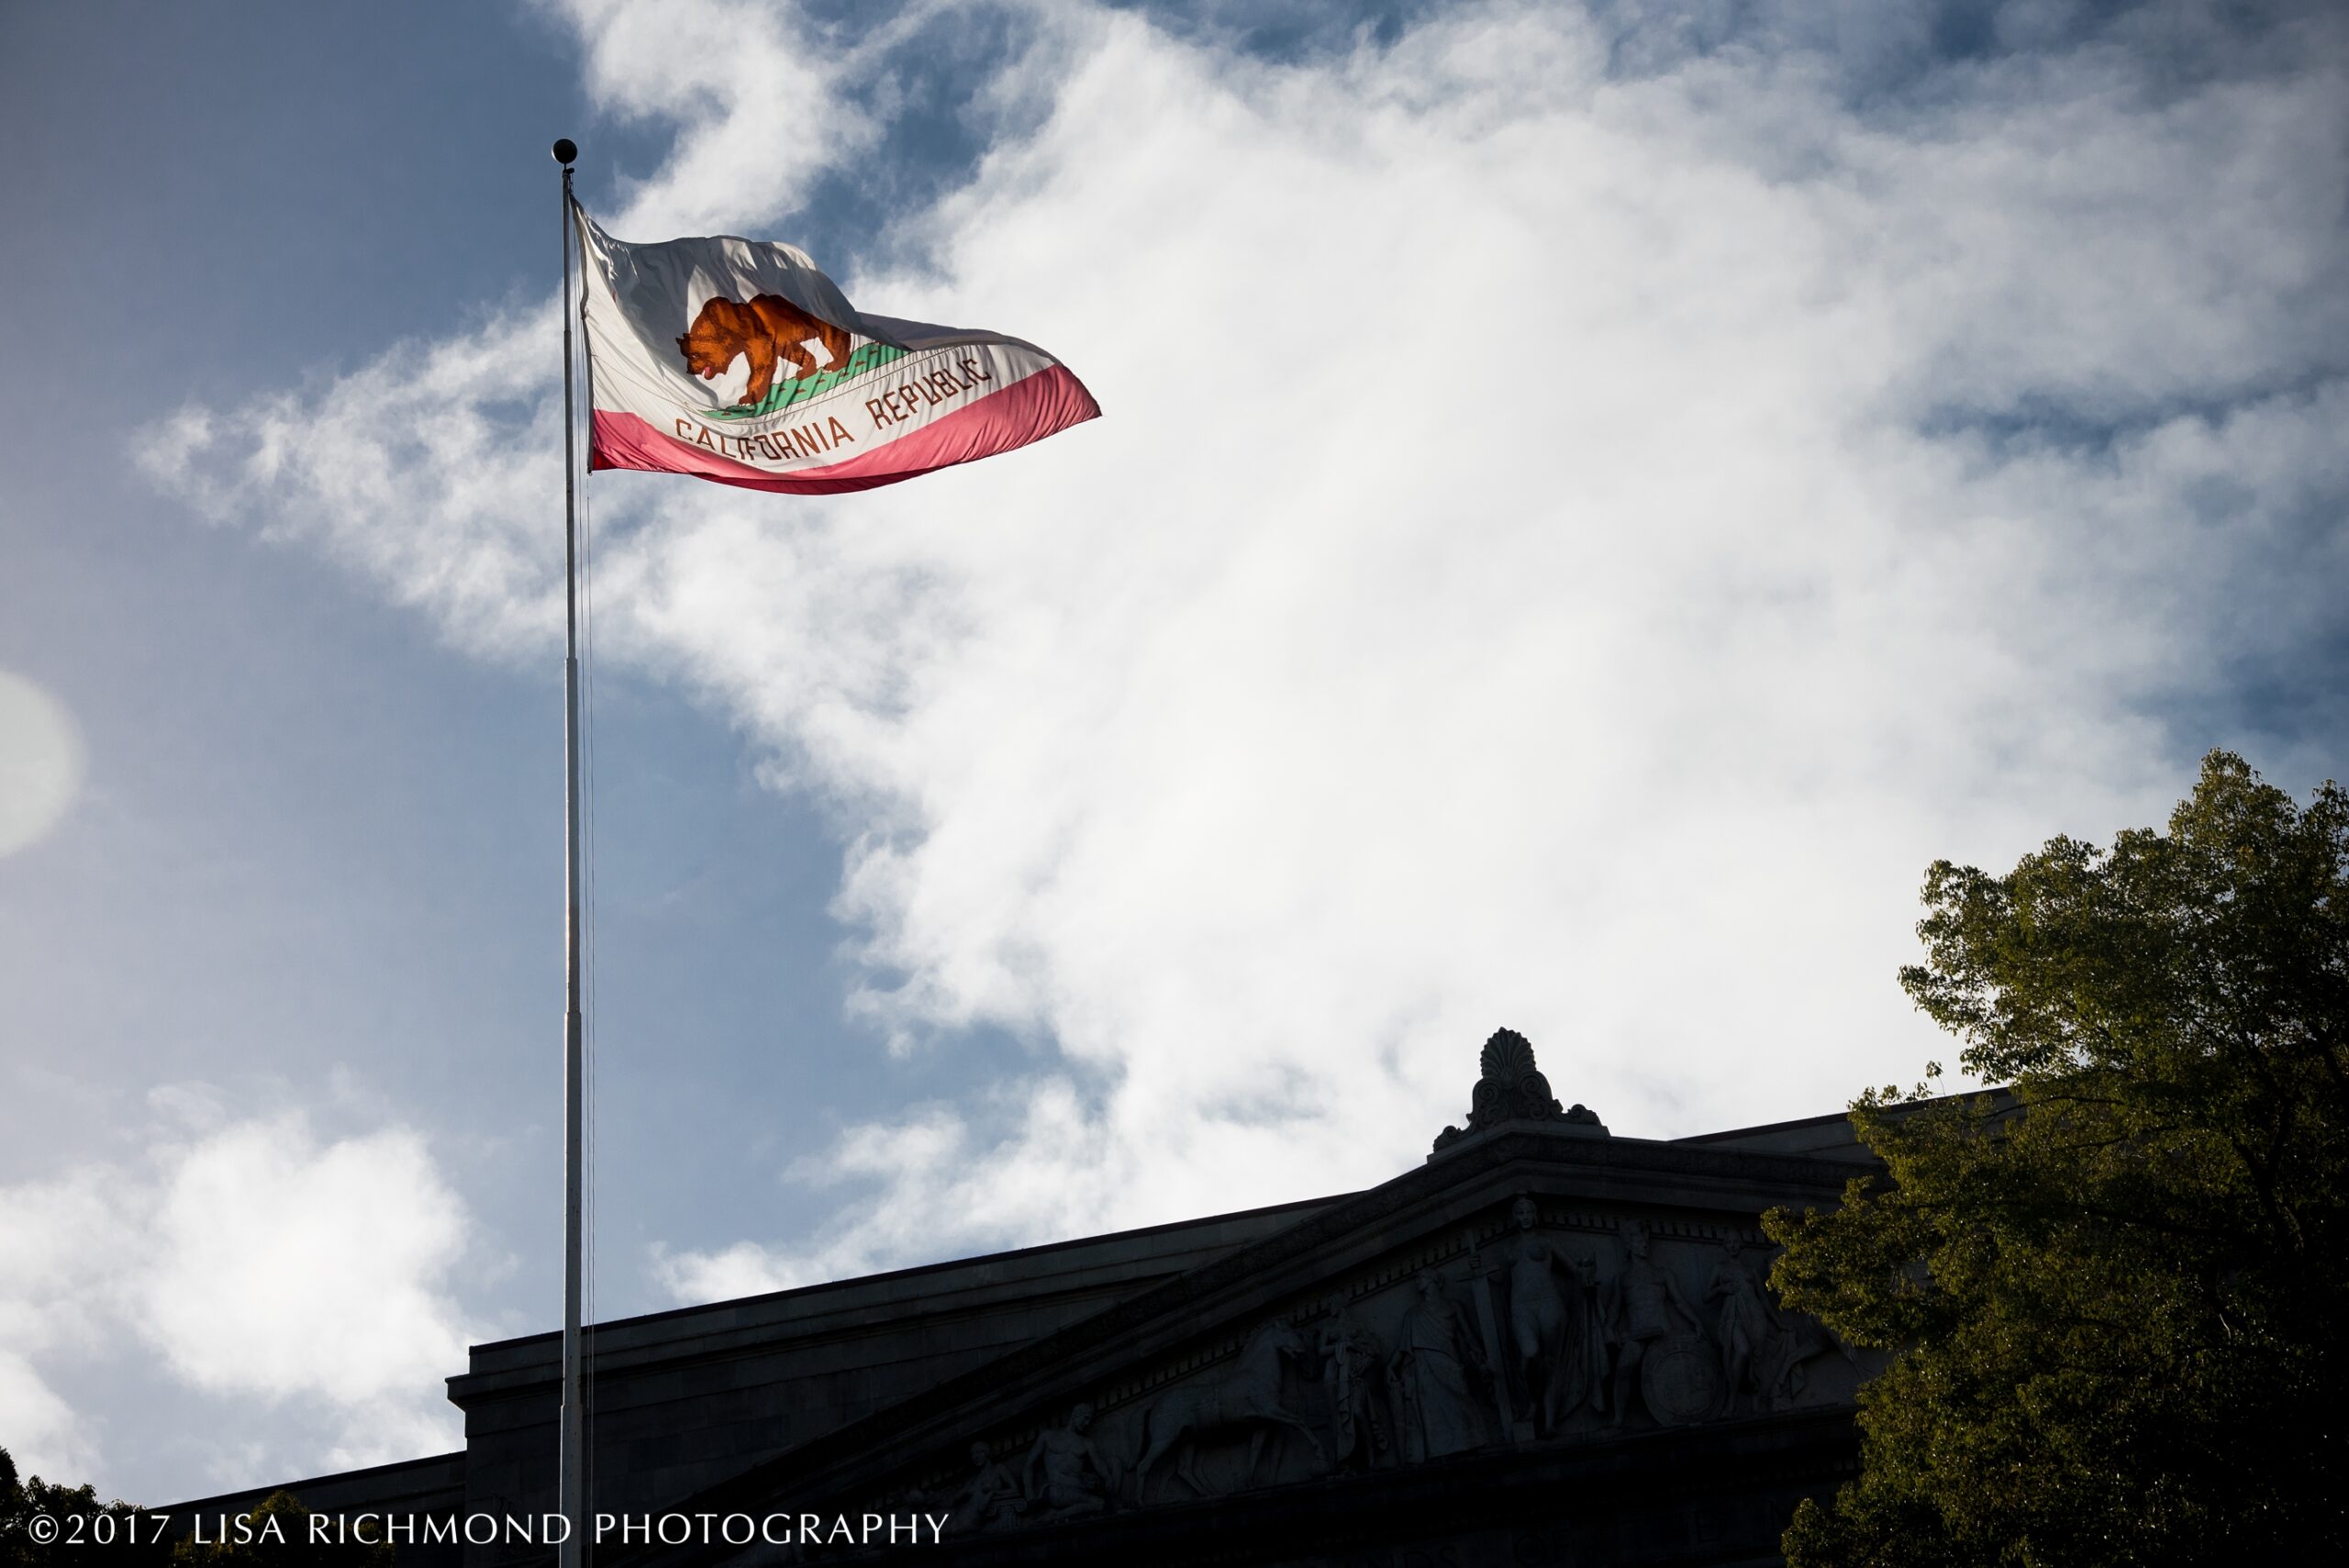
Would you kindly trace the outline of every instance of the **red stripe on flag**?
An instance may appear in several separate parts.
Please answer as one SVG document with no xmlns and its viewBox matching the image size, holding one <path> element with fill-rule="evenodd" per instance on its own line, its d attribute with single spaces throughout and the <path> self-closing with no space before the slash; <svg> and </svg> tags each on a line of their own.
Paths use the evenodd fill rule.
<svg viewBox="0 0 2349 1568">
<path fill-rule="evenodd" d="M 795 494 L 835 493 L 872 488 L 1017 449 L 1100 415 L 1099 407 L 1076 376 L 1056 363 L 884 445 L 841 462 L 778 475 L 662 432 L 637 415 L 598 409 L 593 412 L 590 468 L 679 473 L 751 489 Z"/>
</svg>

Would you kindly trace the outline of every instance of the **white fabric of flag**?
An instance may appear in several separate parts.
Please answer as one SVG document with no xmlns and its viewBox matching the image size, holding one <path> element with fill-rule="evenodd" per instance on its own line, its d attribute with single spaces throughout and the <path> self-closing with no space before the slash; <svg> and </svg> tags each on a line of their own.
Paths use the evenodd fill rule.
<svg viewBox="0 0 2349 1568">
<path fill-rule="evenodd" d="M 1008 335 L 862 314 L 803 251 L 785 244 L 717 236 L 638 245 L 613 239 L 573 206 L 583 261 L 582 318 L 590 369 L 590 467 L 681 473 L 746 487 L 799 494 L 863 489 L 1012 450 L 1100 414 L 1084 384 L 1049 352 Z"/>
</svg>

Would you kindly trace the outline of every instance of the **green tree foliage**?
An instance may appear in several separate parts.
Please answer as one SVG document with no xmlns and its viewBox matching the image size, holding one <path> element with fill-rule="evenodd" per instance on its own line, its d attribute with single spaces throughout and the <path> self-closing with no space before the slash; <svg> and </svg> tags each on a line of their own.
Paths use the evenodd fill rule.
<svg viewBox="0 0 2349 1568">
<path fill-rule="evenodd" d="M 2233 755 L 2214 751 L 2165 833 L 2126 830 L 2107 849 L 2057 838 L 2001 877 L 1941 862 L 1927 873 L 1921 934 L 1930 960 L 1900 976 L 1918 1006 L 1964 1040 L 1964 1065 L 2014 1095 L 1933 1100 L 1931 1086 L 1863 1095 L 1852 1116 L 1889 1177 L 1853 1182 L 1839 1210 L 1766 1217 L 1784 1251 L 1771 1278 L 1787 1305 L 1814 1313 L 1850 1342 L 1891 1352 L 1887 1369 L 1861 1390 L 1862 1473 L 1826 1507 L 1806 1503 L 1785 1539 L 1797 1568 L 1875 1564 L 2099 1564 L 2349 1561 L 2349 1440 L 2343 1440 L 2349 1287 L 2343 1211 L 2349 1169 L 2349 795 L 2329 782 L 2302 808 Z"/>
<path fill-rule="evenodd" d="M 38 1475 L 21 1481 L 14 1458 L 0 1447 L 0 1568 L 56 1568 L 68 1561 L 88 1562 L 98 1560 L 142 1568 L 161 1568 L 169 1549 L 159 1543 L 149 1543 L 143 1532 L 130 1527 L 139 1509 L 124 1501 L 99 1502 L 91 1485 L 71 1487 L 47 1482 Z M 78 1532 L 67 1525 L 55 1541 L 40 1541 L 32 1527 L 36 1518 L 61 1521 L 82 1520 Z"/>
</svg>

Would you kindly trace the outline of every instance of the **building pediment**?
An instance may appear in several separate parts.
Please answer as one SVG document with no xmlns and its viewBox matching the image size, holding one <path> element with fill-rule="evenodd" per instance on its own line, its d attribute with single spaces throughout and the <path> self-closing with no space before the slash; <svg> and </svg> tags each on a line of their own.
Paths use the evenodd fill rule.
<svg viewBox="0 0 2349 1568">
<path fill-rule="evenodd" d="M 1687 1473 L 1697 1459 L 1810 1432 L 1815 1441 L 1782 1485 L 1814 1488 L 1849 1451 L 1848 1407 L 1861 1370 L 1815 1325 L 1776 1311 L 1761 1284 L 1769 1250 L 1755 1223 L 1764 1209 L 1834 1203 L 1853 1164 L 1812 1154 L 1611 1137 L 1590 1111 L 1558 1106 L 1522 1038 L 1504 1030 L 1488 1042 L 1468 1127 L 1448 1129 L 1425 1164 L 1379 1186 L 1332 1201 L 1090 1316 L 676 1503 L 680 1511 L 761 1515 L 804 1509 L 948 1515 L 947 1551 L 1009 1562 L 1082 1535 L 1163 1557 L 1189 1520 L 1253 1508 L 1273 1522 L 1330 1508 L 1357 1522 L 1426 1493 L 1462 1507 L 1483 1490 L 1496 1519 L 1595 1485 L 1594 1503 L 1620 1504 L 1638 1488 L 1603 1480 L 1642 1453 L 1650 1479 Z"/>
</svg>

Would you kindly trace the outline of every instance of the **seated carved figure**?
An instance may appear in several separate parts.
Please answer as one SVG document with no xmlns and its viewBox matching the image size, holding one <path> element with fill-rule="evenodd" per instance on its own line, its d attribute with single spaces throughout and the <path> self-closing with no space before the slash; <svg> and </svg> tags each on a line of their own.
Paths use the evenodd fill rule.
<svg viewBox="0 0 2349 1568">
<path fill-rule="evenodd" d="M 950 1504 L 950 1518 L 957 1530 L 969 1531 L 1013 1522 L 1028 1505 L 1020 1483 L 1006 1463 L 995 1458 L 988 1443 L 974 1440 L 968 1452 L 974 1470 L 972 1479 Z"/>
<path fill-rule="evenodd" d="M 717 295 L 706 302 L 687 332 L 676 339 L 690 373 L 708 382 L 726 373 L 738 356 L 748 356 L 751 380 L 736 406 L 755 407 L 765 398 L 774 384 L 778 363 L 789 363 L 799 377 L 842 364 L 849 351 L 851 335 L 845 329 L 813 316 L 777 295 L 762 294 L 744 304 Z M 820 363 L 807 345 L 812 339 L 824 354 Z"/>
</svg>

